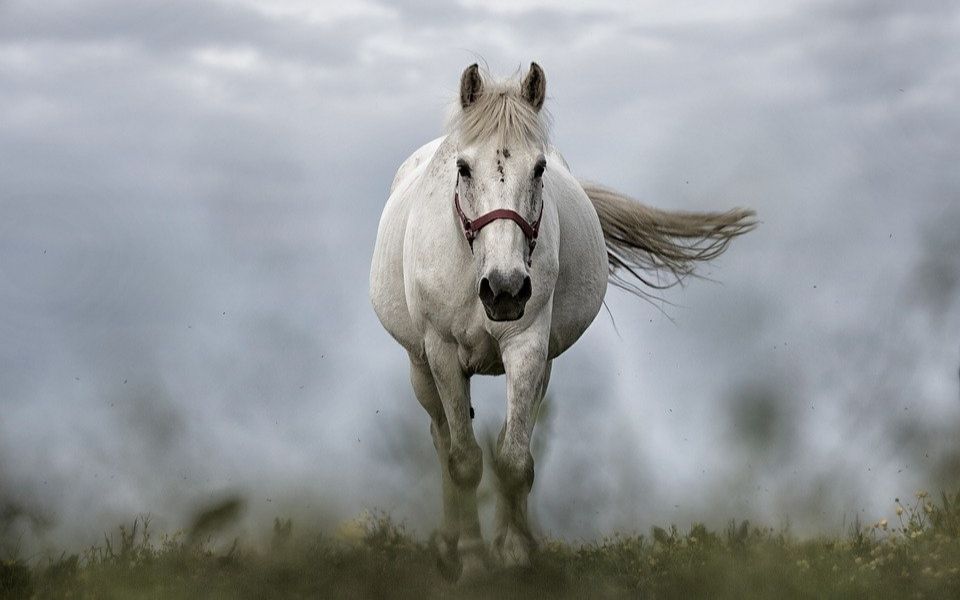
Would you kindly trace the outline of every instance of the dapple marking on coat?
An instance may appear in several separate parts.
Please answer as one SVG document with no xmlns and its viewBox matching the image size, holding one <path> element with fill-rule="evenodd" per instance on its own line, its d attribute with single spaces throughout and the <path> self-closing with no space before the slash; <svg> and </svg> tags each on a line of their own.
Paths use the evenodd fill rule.
<svg viewBox="0 0 960 600">
<path fill-rule="evenodd" d="M 570 347 L 597 316 L 609 282 L 644 296 L 644 286 L 656 288 L 674 284 L 693 272 L 696 263 L 718 257 L 733 239 L 755 227 L 754 212 L 740 208 L 717 214 L 670 212 L 647 207 L 613 191 L 577 180 L 560 154 L 550 143 L 543 109 L 547 84 L 543 70 L 534 62 L 523 79 L 494 80 L 474 63 L 461 74 L 459 101 L 444 136 L 421 147 L 399 167 L 381 218 L 370 276 L 370 297 L 381 323 L 409 355 L 411 383 L 416 397 L 431 418 L 431 432 L 441 465 L 443 512 L 441 524 L 433 539 L 444 569 L 463 580 L 476 579 L 493 563 L 506 566 L 528 564 L 536 543 L 528 525 L 527 498 L 535 478 L 530 443 L 539 407 L 548 385 L 553 359 Z M 492 457 L 498 488 L 493 544 L 489 554 L 481 536 L 476 492 L 483 470 L 483 458 L 471 422 L 470 379 L 474 374 L 506 375 L 507 411 Z M 495 211 L 517 213 L 517 217 L 497 217 L 477 232 L 471 246 L 454 205 L 455 195 L 467 220 Z M 533 223 L 542 211 L 534 248 L 517 219 Z M 669 276 L 666 285 L 647 277 L 660 272 Z"/>
</svg>

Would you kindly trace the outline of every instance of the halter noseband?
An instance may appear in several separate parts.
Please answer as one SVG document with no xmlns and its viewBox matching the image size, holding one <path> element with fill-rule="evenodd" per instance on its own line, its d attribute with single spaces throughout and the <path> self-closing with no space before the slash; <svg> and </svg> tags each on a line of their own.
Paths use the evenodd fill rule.
<svg viewBox="0 0 960 600">
<path fill-rule="evenodd" d="M 509 209 L 496 209 L 486 213 L 472 220 L 467 217 L 460 206 L 458 190 L 455 189 L 454 200 L 454 205 L 466 238 L 472 251 L 474 241 L 482 228 L 499 219 L 506 219 L 514 221 L 520 228 L 528 241 L 529 250 L 528 259 L 528 265 L 532 260 L 532 254 L 537 242 L 538 232 L 543 210 L 542 200 L 538 216 L 532 223 L 527 221 L 524 217 L 517 212 Z"/>
</svg>

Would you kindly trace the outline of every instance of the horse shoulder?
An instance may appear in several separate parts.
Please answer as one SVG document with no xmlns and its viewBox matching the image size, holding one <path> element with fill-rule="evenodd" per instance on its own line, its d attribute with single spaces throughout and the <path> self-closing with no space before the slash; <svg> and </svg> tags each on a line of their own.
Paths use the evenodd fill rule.
<svg viewBox="0 0 960 600">
<path fill-rule="evenodd" d="M 411 317 L 422 327 L 422 321 L 428 321 L 443 331 L 456 329 L 454 324 L 478 305 L 472 276 L 464 277 L 473 270 L 472 258 L 462 234 L 454 221 L 452 206 L 452 188 L 448 190 L 449 182 L 438 181 L 426 175 L 417 188 L 419 197 L 416 205 L 412 207 L 403 246 L 404 261 L 403 268 L 406 297 Z"/>
</svg>

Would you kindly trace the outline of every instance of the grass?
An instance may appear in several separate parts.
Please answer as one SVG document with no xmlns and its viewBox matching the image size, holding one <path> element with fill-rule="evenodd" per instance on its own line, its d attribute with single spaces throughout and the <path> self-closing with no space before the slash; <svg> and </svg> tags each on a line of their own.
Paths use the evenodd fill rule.
<svg viewBox="0 0 960 600">
<path fill-rule="evenodd" d="M 867 526 L 856 523 L 844 537 L 797 540 L 787 532 L 754 526 L 747 522 L 731 523 L 724 531 L 711 531 L 698 523 L 684 530 L 674 527 L 652 529 L 650 536 L 618 536 L 582 546 L 544 540 L 532 568 L 521 571 L 498 571 L 474 587 L 457 586 L 443 578 L 428 543 L 413 538 L 386 515 L 371 516 L 349 539 L 295 533 L 289 521 L 276 520 L 271 545 L 258 550 L 234 546 L 217 552 L 188 534 L 153 537 L 147 519 L 139 519 L 82 554 L 48 558 L 35 564 L 13 559 L 0 562 L 0 598 L 482 598 L 622 598 L 960 598 L 960 493 L 933 500 L 922 491 L 910 503 L 896 503 L 896 521 L 882 520 Z"/>
</svg>

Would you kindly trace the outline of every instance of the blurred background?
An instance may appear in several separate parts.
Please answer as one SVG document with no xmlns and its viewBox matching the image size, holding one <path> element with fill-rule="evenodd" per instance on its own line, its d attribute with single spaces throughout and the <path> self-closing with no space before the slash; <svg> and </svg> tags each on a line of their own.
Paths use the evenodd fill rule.
<svg viewBox="0 0 960 600">
<path fill-rule="evenodd" d="M 148 512 L 161 529 L 183 528 L 197 507 L 231 494 L 244 498 L 249 529 L 284 515 L 308 526 L 329 527 L 366 509 L 382 509 L 426 536 L 440 510 L 439 472 L 425 417 L 408 384 L 406 355 L 379 325 L 367 298 L 368 269 L 379 217 L 396 167 L 417 147 L 440 134 L 463 67 L 478 60 L 505 77 L 537 60 L 545 69 L 554 141 L 579 177 L 607 184 L 659 208 L 718 210 L 738 205 L 756 208 L 763 224 L 695 278 L 650 304 L 611 288 L 606 307 L 579 343 L 558 360 L 536 443 L 537 478 L 531 509 L 541 533 L 575 539 L 699 520 L 715 525 L 744 517 L 803 533 L 836 532 L 857 517 L 880 518 L 917 489 L 954 489 L 960 480 L 960 116 L 960 9 L 947 1 L 729 2 L 548 2 L 544 0 L 345 2 L 224 0 L 144 2 L 0 1 L 0 550 L 88 544 L 131 515 Z M 505 411 L 503 378 L 474 378 L 478 435 L 495 434 Z"/>
</svg>

